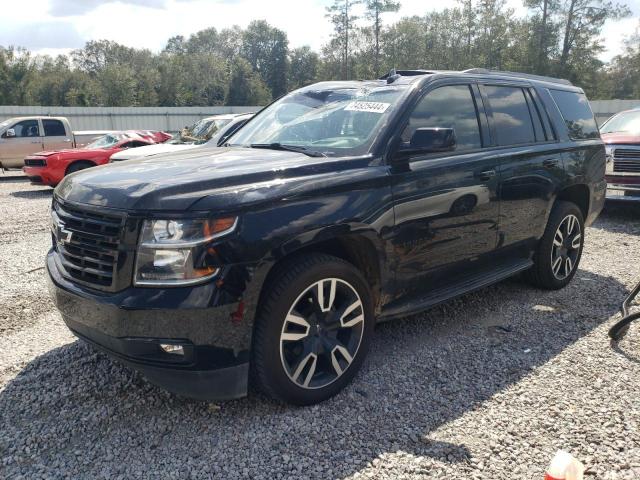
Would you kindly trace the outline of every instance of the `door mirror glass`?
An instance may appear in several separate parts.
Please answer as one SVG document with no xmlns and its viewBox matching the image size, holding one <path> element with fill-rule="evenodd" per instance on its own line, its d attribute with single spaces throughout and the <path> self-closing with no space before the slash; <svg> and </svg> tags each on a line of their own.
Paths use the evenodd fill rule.
<svg viewBox="0 0 640 480">
<path fill-rule="evenodd" d="M 14 129 L 12 128 L 8 128 L 10 129 L 7 129 L 4 135 L 5 138 L 11 138 L 16 137 L 16 133 Z"/>
<path fill-rule="evenodd" d="M 453 128 L 432 128 L 417 128 L 412 135 L 410 140 L 409 145 L 405 145 L 402 149 L 403 151 L 422 152 L 439 152 L 454 151 L 456 144 L 456 140 L 455 133 Z"/>
</svg>

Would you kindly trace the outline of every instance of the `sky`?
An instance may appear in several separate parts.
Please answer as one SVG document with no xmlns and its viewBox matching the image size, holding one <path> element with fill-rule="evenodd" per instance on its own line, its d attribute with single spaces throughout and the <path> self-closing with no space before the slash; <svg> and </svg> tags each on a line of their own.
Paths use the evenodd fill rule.
<svg viewBox="0 0 640 480">
<path fill-rule="evenodd" d="M 23 46 L 36 53 L 49 54 L 67 53 L 82 46 L 87 40 L 108 39 L 132 47 L 149 49 L 156 52 L 163 48 L 168 38 L 175 35 L 188 36 L 196 31 L 213 26 L 218 30 L 235 25 L 245 27 L 251 20 L 262 19 L 287 32 L 291 47 L 308 45 L 317 51 L 329 39 L 332 27 L 325 17 L 325 8 L 332 0 L 29 0 L 25 2 L 17 1 L 1 2 L 0 29 L 0 45 Z M 606 23 L 602 36 L 606 50 L 600 58 L 606 62 L 622 51 L 624 36 L 632 33 L 639 24 L 640 14 L 640 0 L 620 0 L 631 8 L 633 16 L 619 21 Z M 402 6 L 399 12 L 385 15 L 385 22 L 390 23 L 404 16 L 423 15 L 430 10 L 438 10 L 455 3 L 451 1 L 415 0 L 400 0 Z M 521 0 L 506 0 L 518 15 L 526 13 Z"/>
</svg>

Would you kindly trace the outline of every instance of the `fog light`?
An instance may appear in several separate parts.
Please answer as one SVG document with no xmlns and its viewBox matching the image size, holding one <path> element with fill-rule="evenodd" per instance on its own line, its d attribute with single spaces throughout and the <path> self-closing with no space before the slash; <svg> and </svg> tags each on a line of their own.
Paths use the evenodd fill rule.
<svg viewBox="0 0 640 480">
<path fill-rule="evenodd" d="M 160 344 L 160 347 L 165 353 L 177 355 L 184 355 L 184 350 L 182 345 L 170 344 Z"/>
</svg>

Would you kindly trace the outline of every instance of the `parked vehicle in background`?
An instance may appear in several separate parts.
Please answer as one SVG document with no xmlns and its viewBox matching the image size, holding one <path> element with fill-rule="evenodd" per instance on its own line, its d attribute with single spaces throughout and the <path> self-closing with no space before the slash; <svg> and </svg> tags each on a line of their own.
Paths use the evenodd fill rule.
<svg viewBox="0 0 640 480">
<path fill-rule="evenodd" d="M 226 142 L 228 138 L 244 125 L 254 114 L 252 113 L 244 114 L 232 114 L 218 115 L 206 118 L 198 122 L 188 129 L 189 133 L 184 136 L 179 135 L 175 138 L 163 143 L 141 147 L 134 150 L 129 149 L 125 151 L 121 151 L 112 155 L 110 160 L 114 162 L 141 158 L 164 153 L 168 153 L 190 149 L 201 146 L 216 147 L 221 145 Z"/>
<path fill-rule="evenodd" d="M 640 108 L 621 112 L 608 119 L 600 128 L 601 136 L 606 146 L 607 159 L 606 178 L 608 183 L 607 194 L 607 199 L 613 200 L 640 201 Z"/>
<path fill-rule="evenodd" d="M 114 153 L 133 148 L 145 146 L 163 142 L 171 138 L 170 133 L 142 130 L 106 134 L 83 148 L 39 152 L 25 158 L 23 170 L 32 183 L 55 186 L 67 175 L 91 167 L 106 164 Z"/>
<path fill-rule="evenodd" d="M 52 211 L 53 244 L 46 261 L 52 296 L 67 325 L 77 335 L 141 371 L 153 382 L 179 394 L 204 399 L 232 399 L 246 394 L 251 371 L 257 387 L 273 397 L 296 404 L 313 404 L 336 394 L 353 378 L 364 360 L 376 322 L 402 317 L 522 272 L 539 288 L 560 289 L 572 280 L 580 263 L 585 227 L 594 221 L 605 203 L 605 149 L 584 91 L 563 80 L 477 69 L 463 72 L 395 71 L 381 80 L 318 83 L 292 92 L 268 106 L 232 137 L 229 148 L 203 149 L 139 160 L 132 166 L 121 162 L 67 177 L 54 192 Z"/>
<path fill-rule="evenodd" d="M 73 132 L 67 119 L 63 117 L 32 116 L 11 118 L 0 122 L 0 168 L 20 168 L 24 166 L 24 158 L 33 153 L 45 150 L 49 151 L 67 148 L 80 148 L 111 131 L 85 131 Z"/>
</svg>

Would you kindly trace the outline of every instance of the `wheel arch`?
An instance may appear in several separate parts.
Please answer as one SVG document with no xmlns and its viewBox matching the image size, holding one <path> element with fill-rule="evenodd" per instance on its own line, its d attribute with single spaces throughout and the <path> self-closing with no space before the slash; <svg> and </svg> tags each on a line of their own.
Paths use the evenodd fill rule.
<svg viewBox="0 0 640 480">
<path fill-rule="evenodd" d="M 558 192 L 554 203 L 560 201 L 568 201 L 574 203 L 580 208 L 584 221 L 586 221 L 588 217 L 590 208 L 590 192 L 589 187 L 585 184 L 575 184 L 564 188 Z"/>
<path fill-rule="evenodd" d="M 348 233 L 306 243 L 288 242 L 290 244 L 296 244 L 296 248 L 281 248 L 276 256 L 276 260 L 268 271 L 262 284 L 258 304 L 258 308 L 261 303 L 265 291 L 286 264 L 301 256 L 312 253 L 321 253 L 331 255 L 341 259 L 355 266 L 365 278 L 370 288 L 374 303 L 374 310 L 378 310 L 382 296 L 383 284 L 382 247 L 374 242 L 369 235 L 361 233 Z"/>
<path fill-rule="evenodd" d="M 66 166 L 65 171 L 65 175 L 68 175 L 71 167 L 80 163 L 84 164 L 88 164 L 90 167 L 94 167 L 98 165 L 94 162 L 94 161 L 86 159 L 77 159 L 79 160 L 74 160 Z"/>
</svg>

